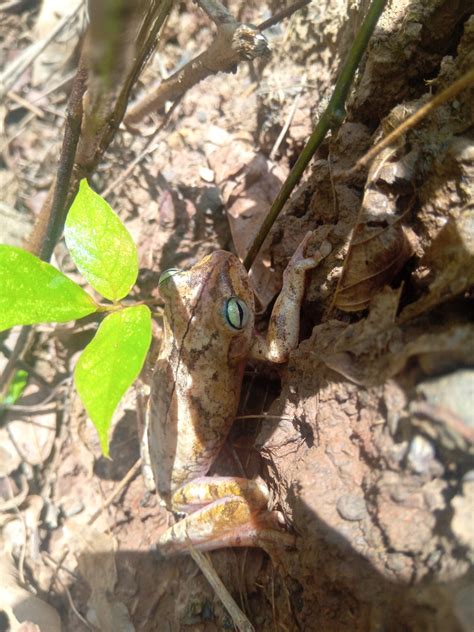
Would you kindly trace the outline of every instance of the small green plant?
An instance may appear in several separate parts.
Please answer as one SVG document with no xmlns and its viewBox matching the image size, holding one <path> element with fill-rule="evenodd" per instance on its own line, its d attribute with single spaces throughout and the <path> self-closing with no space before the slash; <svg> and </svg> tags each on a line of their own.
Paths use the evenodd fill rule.
<svg viewBox="0 0 474 632">
<path fill-rule="evenodd" d="M 28 379 L 28 375 L 27 371 L 20 369 L 15 373 L 7 391 L 5 395 L 0 397 L 0 412 L 2 408 L 7 408 L 15 404 L 15 403 L 21 396 L 23 392 L 26 387 Z"/>
<path fill-rule="evenodd" d="M 99 435 L 102 451 L 107 456 L 109 452 L 109 432 L 112 416 L 120 400 L 138 375 L 142 367 L 151 342 L 151 313 L 146 305 L 123 306 L 120 302 L 130 291 L 136 281 L 138 273 L 138 254 L 132 238 L 111 207 L 82 180 L 76 197 L 69 211 L 64 230 L 65 240 L 75 265 L 91 286 L 112 304 L 99 304 L 82 288 L 51 265 L 20 248 L 0 244 L 0 332 L 16 325 L 27 325 L 48 322 L 63 322 L 79 319 L 94 313 L 107 312 L 91 342 L 86 346 L 77 363 L 74 374 L 75 384 L 82 402 Z"/>
</svg>

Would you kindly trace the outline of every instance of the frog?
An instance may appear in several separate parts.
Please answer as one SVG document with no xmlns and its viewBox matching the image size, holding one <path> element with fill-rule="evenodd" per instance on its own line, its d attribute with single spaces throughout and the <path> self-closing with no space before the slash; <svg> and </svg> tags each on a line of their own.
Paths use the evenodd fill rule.
<svg viewBox="0 0 474 632">
<path fill-rule="evenodd" d="M 295 537 L 285 529 L 280 512 L 268 510 L 269 489 L 262 479 L 208 476 L 209 471 L 223 447 L 237 413 L 245 366 L 249 360 L 262 360 L 278 364 L 287 362 L 291 351 L 297 347 L 299 339 L 300 311 L 305 289 L 305 273 L 318 265 L 330 247 L 325 241 L 312 257 L 304 255 L 313 232 L 308 232 L 295 251 L 283 274 L 282 287 L 273 307 L 265 337 L 255 331 L 255 298 L 248 273 L 237 256 L 224 250 L 216 250 L 187 270 L 169 269 L 159 277 L 159 292 L 164 302 L 162 342 L 151 382 L 146 418 L 148 460 L 152 470 L 160 503 L 170 511 L 184 516 L 159 537 L 156 548 L 165 555 L 187 552 L 191 546 L 204 551 L 230 546 L 295 546 Z"/>
</svg>

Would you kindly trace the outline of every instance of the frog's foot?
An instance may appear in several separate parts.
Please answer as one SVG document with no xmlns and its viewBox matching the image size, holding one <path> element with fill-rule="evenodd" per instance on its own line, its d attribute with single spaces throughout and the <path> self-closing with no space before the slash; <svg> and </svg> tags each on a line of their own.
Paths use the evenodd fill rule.
<svg viewBox="0 0 474 632">
<path fill-rule="evenodd" d="M 193 512 L 162 534 L 157 544 L 160 551 L 165 555 L 188 552 L 190 545 L 200 550 L 211 550 L 231 546 L 258 546 L 265 548 L 272 545 L 287 546 L 295 546 L 295 537 L 282 530 L 280 513 L 267 511 L 268 491 L 263 481 L 229 477 L 204 477 L 187 484 L 178 490 L 173 497 L 173 507 L 179 511 Z"/>
<path fill-rule="evenodd" d="M 331 250 L 331 244 L 326 241 L 322 242 L 318 251 L 309 257 L 304 254 L 309 241 L 312 236 L 313 232 L 308 232 L 301 242 L 291 258 L 283 274 L 283 282 L 282 289 L 275 303 L 270 320 L 266 338 L 259 336 L 254 337 L 249 355 L 255 359 L 281 363 L 288 361 L 290 352 L 297 347 L 299 338 L 300 310 L 305 288 L 305 271 L 315 268 Z"/>
<path fill-rule="evenodd" d="M 284 277 L 291 277 L 296 274 L 301 273 L 314 268 L 318 266 L 321 261 L 331 252 L 332 247 L 329 241 L 323 241 L 317 251 L 312 256 L 308 257 L 305 256 L 305 251 L 310 240 L 313 235 L 313 231 L 308 231 L 293 254 L 284 273 Z"/>
</svg>

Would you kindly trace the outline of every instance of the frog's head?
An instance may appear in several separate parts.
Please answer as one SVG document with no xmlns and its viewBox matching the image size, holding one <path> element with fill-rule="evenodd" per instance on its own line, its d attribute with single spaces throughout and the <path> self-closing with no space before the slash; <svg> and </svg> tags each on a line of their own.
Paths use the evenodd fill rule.
<svg viewBox="0 0 474 632">
<path fill-rule="evenodd" d="M 183 271 L 172 269 L 163 273 L 160 278 L 160 293 L 165 302 L 165 317 L 176 338 L 191 337 L 201 337 L 204 342 L 208 337 L 219 338 L 222 345 L 236 347 L 242 344 L 242 356 L 246 353 L 254 327 L 254 297 L 245 268 L 237 257 L 229 252 L 218 250 L 203 259 L 189 270 Z M 235 351 L 238 356 L 237 347 Z"/>
</svg>

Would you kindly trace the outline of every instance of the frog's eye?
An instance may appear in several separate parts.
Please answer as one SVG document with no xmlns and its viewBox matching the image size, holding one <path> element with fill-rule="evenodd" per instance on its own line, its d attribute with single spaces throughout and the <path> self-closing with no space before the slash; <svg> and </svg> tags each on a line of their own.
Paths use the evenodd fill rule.
<svg viewBox="0 0 474 632">
<path fill-rule="evenodd" d="M 236 330 L 240 330 L 245 327 L 249 319 L 249 310 L 244 301 L 236 297 L 231 297 L 226 301 L 224 310 L 226 322 L 230 325 L 230 327 Z"/>
<path fill-rule="evenodd" d="M 163 284 L 168 281 L 168 279 L 177 274 L 181 272 L 182 271 L 176 268 L 171 268 L 166 270 L 160 275 L 158 283 L 160 287 Z"/>
</svg>

